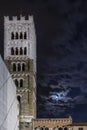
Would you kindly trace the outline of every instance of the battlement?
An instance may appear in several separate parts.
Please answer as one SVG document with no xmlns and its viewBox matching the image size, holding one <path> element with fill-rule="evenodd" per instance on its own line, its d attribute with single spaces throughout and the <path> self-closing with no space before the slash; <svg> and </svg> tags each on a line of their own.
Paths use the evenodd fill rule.
<svg viewBox="0 0 87 130">
<path fill-rule="evenodd" d="M 51 128 L 53 128 L 57 126 L 61 126 L 70 125 L 72 124 L 72 118 L 70 115 L 69 118 L 49 118 L 51 119 L 47 118 L 42 118 L 38 119 L 38 118 L 34 120 L 34 126 L 35 128 L 39 126 L 39 127 L 43 127 L 43 126 Z"/>
<path fill-rule="evenodd" d="M 4 21 L 8 22 L 9 21 L 16 21 L 14 22 L 19 21 L 31 21 L 32 23 L 33 19 L 33 16 L 32 15 L 28 15 L 28 17 L 27 17 L 20 15 L 20 17 L 16 16 L 8 17 L 10 16 L 4 16 Z"/>
</svg>

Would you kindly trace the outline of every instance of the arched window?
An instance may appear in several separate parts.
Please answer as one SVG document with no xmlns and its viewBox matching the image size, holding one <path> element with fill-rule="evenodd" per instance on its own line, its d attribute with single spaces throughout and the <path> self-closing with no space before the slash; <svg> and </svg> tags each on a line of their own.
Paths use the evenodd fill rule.
<svg viewBox="0 0 87 130">
<path fill-rule="evenodd" d="M 21 31 L 20 34 L 20 39 L 23 39 L 23 35 Z"/>
<path fill-rule="evenodd" d="M 14 33 L 12 31 L 11 36 L 12 41 L 14 38 Z"/>
<path fill-rule="evenodd" d="M 17 64 L 13 63 L 13 71 L 16 71 L 16 65 Z"/>
<path fill-rule="evenodd" d="M 28 33 L 24 32 L 24 39 L 27 39 L 27 34 Z"/>
<path fill-rule="evenodd" d="M 19 102 L 20 104 L 21 102 L 21 98 L 18 94 L 17 99 Z"/>
<path fill-rule="evenodd" d="M 18 88 L 18 81 L 19 80 L 15 79 L 15 84 Z"/>
<path fill-rule="evenodd" d="M 50 129 L 46 127 L 45 130 L 49 130 Z"/>
<path fill-rule="evenodd" d="M 18 71 L 21 71 L 21 66 L 19 62 L 18 65 Z"/>
<path fill-rule="evenodd" d="M 56 128 L 53 128 L 53 130 L 58 130 L 58 127 L 54 127 Z"/>
<path fill-rule="evenodd" d="M 23 62 L 22 67 L 22 71 L 25 71 L 25 64 Z"/>
<path fill-rule="evenodd" d="M 15 52 L 16 50 L 15 54 L 18 55 L 18 48 L 16 46 L 16 49 Z"/>
<path fill-rule="evenodd" d="M 59 128 L 58 130 L 63 130 L 63 128 Z"/>
<path fill-rule="evenodd" d="M 64 130 L 68 130 L 67 126 L 66 128 L 65 126 Z"/>
<path fill-rule="evenodd" d="M 44 130 L 43 126 L 42 128 L 41 126 L 40 130 Z"/>
<path fill-rule="evenodd" d="M 18 39 L 18 32 L 16 32 L 16 39 Z"/>
<path fill-rule="evenodd" d="M 35 130 L 42 130 L 38 127 L 35 127 Z"/>
<path fill-rule="evenodd" d="M 20 55 L 23 55 L 23 50 L 21 46 L 20 51 Z"/>
<path fill-rule="evenodd" d="M 20 79 L 20 87 L 23 87 L 23 79 Z"/>
<path fill-rule="evenodd" d="M 28 48 L 24 47 L 24 55 L 28 54 L 27 53 L 27 49 Z"/>
<path fill-rule="evenodd" d="M 14 48 L 12 46 L 11 51 L 11 55 L 14 55 Z"/>
</svg>

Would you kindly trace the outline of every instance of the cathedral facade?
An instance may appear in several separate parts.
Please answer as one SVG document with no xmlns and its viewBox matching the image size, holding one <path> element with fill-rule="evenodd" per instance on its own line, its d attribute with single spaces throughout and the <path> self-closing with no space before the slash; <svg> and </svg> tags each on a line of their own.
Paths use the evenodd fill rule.
<svg viewBox="0 0 87 130">
<path fill-rule="evenodd" d="M 36 36 L 33 18 L 33 16 L 29 16 L 27 19 L 23 16 L 20 16 L 20 18 L 16 17 L 16 16 L 11 19 L 7 16 L 5 17 L 4 18 L 4 59 L 8 69 L 9 70 L 15 84 L 17 88 L 17 98 L 19 102 L 19 130 L 62 130 L 87 130 L 87 124 L 73 124 L 72 119 L 71 117 L 67 118 L 57 118 L 51 119 L 53 118 L 47 119 L 40 119 L 36 118 Z"/>
</svg>

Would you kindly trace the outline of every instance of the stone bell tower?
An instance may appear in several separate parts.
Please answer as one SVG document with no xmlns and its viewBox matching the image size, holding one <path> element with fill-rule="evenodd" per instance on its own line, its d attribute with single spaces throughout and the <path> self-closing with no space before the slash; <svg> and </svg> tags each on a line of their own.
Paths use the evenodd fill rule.
<svg viewBox="0 0 87 130">
<path fill-rule="evenodd" d="M 17 96 L 19 103 L 19 125 L 19 130 L 31 130 L 33 126 L 32 120 L 35 118 L 36 118 L 36 40 L 35 29 L 34 25 L 33 16 L 28 16 L 28 18 L 27 20 L 24 16 L 20 16 L 20 18 L 16 17 L 18 16 L 13 16 L 11 20 L 8 16 L 5 16 L 4 19 L 4 59 L 6 63 L 7 67 L 10 72 L 15 83 L 17 88 Z"/>
</svg>

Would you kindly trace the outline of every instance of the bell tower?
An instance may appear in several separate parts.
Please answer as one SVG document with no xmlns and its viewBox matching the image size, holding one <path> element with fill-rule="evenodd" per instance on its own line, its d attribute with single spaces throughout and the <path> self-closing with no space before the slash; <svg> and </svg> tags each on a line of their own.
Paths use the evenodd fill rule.
<svg viewBox="0 0 87 130">
<path fill-rule="evenodd" d="M 33 126 L 32 124 L 33 119 L 36 118 L 36 38 L 35 29 L 34 25 L 33 16 L 28 16 L 28 18 L 27 20 L 24 16 L 20 16 L 19 20 L 17 17 L 18 16 L 13 16 L 11 20 L 8 16 L 5 16 L 4 19 L 4 59 L 6 63 L 7 67 L 10 72 L 15 83 L 17 88 L 17 98 L 19 102 L 19 109 L 20 107 L 19 116 L 19 130 L 31 130 Z"/>
</svg>

